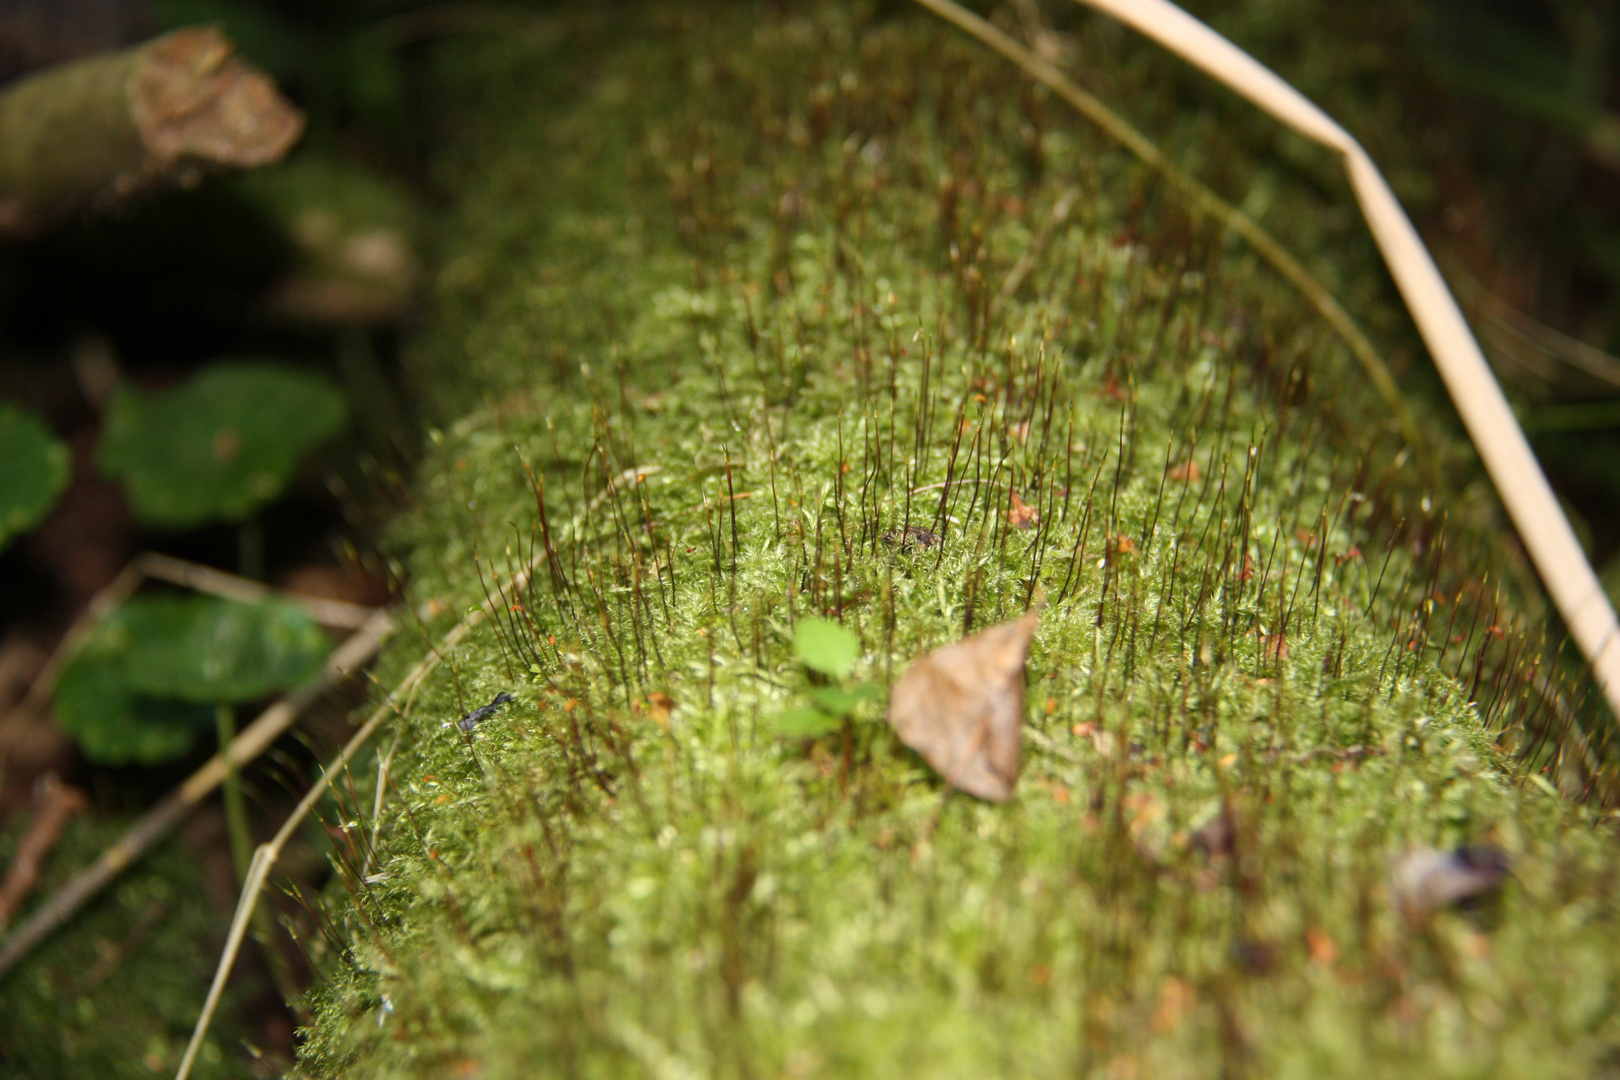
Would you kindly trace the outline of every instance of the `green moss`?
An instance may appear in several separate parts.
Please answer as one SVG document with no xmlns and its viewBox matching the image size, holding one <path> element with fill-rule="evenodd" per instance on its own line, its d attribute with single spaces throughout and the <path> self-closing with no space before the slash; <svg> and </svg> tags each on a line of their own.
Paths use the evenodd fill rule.
<svg viewBox="0 0 1620 1080">
<path fill-rule="evenodd" d="M 185 1051 L 201 1000 L 206 995 L 222 934 L 222 922 L 208 900 L 203 869 L 180 843 L 162 844 L 77 915 L 71 927 L 51 937 L 0 983 L 0 1010 L 6 1018 L 0 1056 L 6 1076 L 27 1080 L 78 1077 L 118 1080 L 172 1075 Z M 72 820 L 45 863 L 33 903 L 53 894 L 75 870 L 88 864 L 130 824 L 126 819 L 93 820 L 82 815 Z M 246 1077 L 251 1073 L 236 1046 L 246 1033 L 233 1020 L 234 988 L 220 1014 L 224 1027 L 212 1031 L 198 1058 L 197 1077 Z M 0 836 L 0 861 L 8 865 L 29 824 L 25 817 Z"/>
<path fill-rule="evenodd" d="M 459 120 L 442 175 L 461 200 L 439 275 L 439 313 L 415 360 L 445 419 L 420 479 L 422 507 L 400 526 L 426 632 L 436 635 L 548 546 L 520 600 L 454 651 L 403 722 L 374 875 L 351 892 L 351 960 L 321 987 L 301 1066 L 308 1076 L 830 1076 L 1585 1075 L 1616 1045 L 1613 858 L 1605 827 L 1552 791 L 1579 774 L 1571 761 L 1551 780 L 1509 756 L 1540 724 L 1527 640 L 1498 597 L 1535 619 L 1513 559 L 1493 557 L 1492 508 L 1448 445 L 1419 462 L 1397 444 L 1339 344 L 1240 249 L 1188 222 L 1158 184 L 969 44 L 923 17 L 685 6 L 450 52 L 442 96 Z M 912 656 L 1046 599 L 1029 666 L 1029 742 L 1019 791 L 1006 807 L 950 796 L 865 703 L 841 731 L 818 740 L 782 740 L 773 721 L 812 685 L 792 646 L 800 616 L 835 618 L 861 639 L 852 679 L 890 686 Z M 1406 926 L 1386 897 L 1387 862 L 1411 845 L 1494 842 L 1513 857 L 1517 876 L 1492 913 Z M 444 724 L 503 690 L 518 700 L 467 737 Z M 1081 193 L 1068 226 L 1036 240 L 1068 185 Z M 926 550 L 895 543 L 909 525 L 944 536 Z M 1022 286 L 999 295 L 1020 258 L 1042 243 Z M 421 642 L 389 656 L 383 678 L 415 661 Z M 1230 852 L 1203 827 L 1231 820 Z M 524 462 L 544 485 L 541 523 Z"/>
</svg>

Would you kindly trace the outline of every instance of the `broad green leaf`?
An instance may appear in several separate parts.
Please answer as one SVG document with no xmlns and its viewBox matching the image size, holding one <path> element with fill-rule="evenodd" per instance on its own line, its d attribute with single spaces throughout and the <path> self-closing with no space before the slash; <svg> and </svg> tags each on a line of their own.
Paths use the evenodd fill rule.
<svg viewBox="0 0 1620 1080">
<path fill-rule="evenodd" d="M 342 394 L 326 378 L 306 370 L 267 361 L 232 361 L 215 364 L 173 390 L 155 393 L 123 388 L 111 400 L 99 455 L 102 470 L 123 481 L 133 512 L 144 524 L 185 529 L 216 520 L 242 521 L 282 493 L 306 452 L 341 429 L 346 414 Z"/>
<path fill-rule="evenodd" d="M 808 668 L 840 680 L 848 676 L 860 654 L 859 640 L 853 632 L 834 622 L 818 617 L 806 617 L 798 620 L 794 633 L 794 649 L 797 659 Z"/>
<path fill-rule="evenodd" d="M 65 445 L 53 437 L 48 428 L 34 414 L 0 401 L 0 549 L 4 549 L 12 538 L 38 524 L 53 506 L 69 480 L 69 454 Z"/>
<path fill-rule="evenodd" d="M 212 726 L 211 704 L 251 700 L 299 684 L 318 672 L 328 646 L 323 633 L 295 606 L 279 600 L 248 604 L 195 595 L 154 595 L 135 598 L 106 619 L 65 667 L 54 698 L 57 721 L 91 759 L 108 764 L 161 762 L 187 752 L 198 732 Z"/>
<path fill-rule="evenodd" d="M 812 706 L 795 706 L 786 710 L 776 718 L 776 729 L 780 735 L 792 738 L 816 738 L 836 730 L 841 725 L 841 718 L 830 714 Z"/>
<path fill-rule="evenodd" d="M 129 638 L 129 684 L 139 693 L 200 703 L 248 701 L 298 684 L 317 674 L 329 646 L 322 631 L 296 605 L 277 599 L 248 604 L 199 595 L 174 596 L 154 595 L 131 600 L 115 617 Z"/>
<path fill-rule="evenodd" d="M 54 711 L 57 724 L 72 737 L 89 760 L 108 765 L 135 764 L 151 765 L 171 760 L 187 752 L 200 732 L 212 727 L 212 711 L 207 707 L 170 699 L 157 699 L 136 694 L 128 679 L 127 637 L 99 633 L 64 666 L 55 692 Z"/>
<path fill-rule="evenodd" d="M 810 690 L 807 695 L 820 710 L 838 717 L 850 715 L 862 701 L 870 700 L 881 696 L 882 692 L 879 687 L 868 684 L 861 684 L 849 689 L 834 687 L 821 687 Z"/>
</svg>

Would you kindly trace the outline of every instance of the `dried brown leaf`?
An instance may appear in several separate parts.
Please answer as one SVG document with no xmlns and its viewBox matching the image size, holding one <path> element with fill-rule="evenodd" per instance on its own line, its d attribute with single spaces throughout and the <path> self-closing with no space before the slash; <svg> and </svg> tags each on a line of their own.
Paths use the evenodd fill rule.
<svg viewBox="0 0 1620 1080">
<path fill-rule="evenodd" d="M 1039 615 L 1038 608 L 1013 621 L 1003 623 L 929 653 L 911 665 L 892 692 L 888 717 L 902 742 L 917 752 L 952 786 L 983 799 L 1000 802 L 1009 799 L 1018 778 L 1024 705 L 1024 667 Z"/>
<path fill-rule="evenodd" d="M 1009 523 L 1023 531 L 1033 527 L 1039 521 L 1039 513 L 1037 508 L 1027 505 L 1016 491 L 1010 493 L 1010 506 L 1007 514 Z"/>
<path fill-rule="evenodd" d="M 1201 479 L 1201 470 L 1196 461 L 1190 460 L 1177 464 L 1171 467 L 1168 474 L 1170 479 L 1187 483 L 1195 483 Z"/>
</svg>

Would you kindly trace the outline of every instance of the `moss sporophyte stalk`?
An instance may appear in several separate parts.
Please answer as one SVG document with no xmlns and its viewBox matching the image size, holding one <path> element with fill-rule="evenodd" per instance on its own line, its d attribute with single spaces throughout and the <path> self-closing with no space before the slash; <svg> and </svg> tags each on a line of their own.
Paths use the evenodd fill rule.
<svg viewBox="0 0 1620 1080">
<path fill-rule="evenodd" d="M 929 18 L 880 7 L 678 5 L 550 21 L 531 34 L 447 43 L 436 56 L 437 99 L 450 119 L 436 167 L 458 200 L 413 369 L 443 413 L 419 480 L 420 505 L 397 529 L 429 641 L 475 604 L 493 612 L 407 705 L 370 849 L 341 848 L 326 910 L 334 935 L 298 1070 L 308 1076 L 833 1076 L 1590 1075 L 1617 1047 L 1614 848 L 1599 810 L 1565 798 L 1601 776 L 1602 744 L 1581 741 L 1570 682 L 1550 656 L 1534 591 L 1464 450 L 1413 401 L 1436 446 L 1407 447 L 1337 337 L 1242 246 L 1190 220 L 1169 190 L 992 56 Z M 1044 597 L 1022 678 L 1018 783 L 1000 805 L 955 792 L 883 721 L 913 660 L 1023 614 Z M 1391 893 L 1391 867 L 1411 850 L 1464 848 L 1512 863 L 1496 904 L 1470 914 L 1436 902 L 1415 919 Z M 1277 180 L 1274 231 L 1337 269 L 1345 300 L 1381 335 L 1395 323 L 1355 244 L 1324 244 L 1322 191 Z M 1082 22 L 1071 28 L 1075 67 L 1149 116 L 1172 116 L 1173 94 Z M 343 812 L 370 822 L 369 769 L 356 767 Z M 500 696 L 512 700 L 465 731 L 440 726 Z M 377 674 L 386 686 L 422 654 L 398 645 Z"/>
</svg>

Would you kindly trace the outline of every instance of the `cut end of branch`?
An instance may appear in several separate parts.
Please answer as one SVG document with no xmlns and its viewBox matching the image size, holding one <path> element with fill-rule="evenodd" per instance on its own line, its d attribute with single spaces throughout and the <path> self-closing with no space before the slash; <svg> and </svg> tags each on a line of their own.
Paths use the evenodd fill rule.
<svg viewBox="0 0 1620 1080">
<path fill-rule="evenodd" d="M 215 26 L 180 29 L 131 49 L 80 60 L 35 75 L 0 93 L 0 233 L 29 236 L 86 210 L 105 211 L 117 208 L 139 192 L 166 185 L 191 186 L 210 170 L 259 167 L 281 159 L 296 142 L 306 126 L 303 112 L 282 96 L 269 76 L 233 55 L 233 46 Z"/>
<path fill-rule="evenodd" d="M 279 160 L 297 141 L 305 125 L 303 113 L 283 97 L 269 77 L 232 54 L 234 48 L 217 27 L 192 27 L 173 32 L 145 46 L 145 55 L 131 75 L 128 91 L 132 116 L 155 166 L 166 170 L 189 159 L 207 165 L 249 168 Z"/>
</svg>

